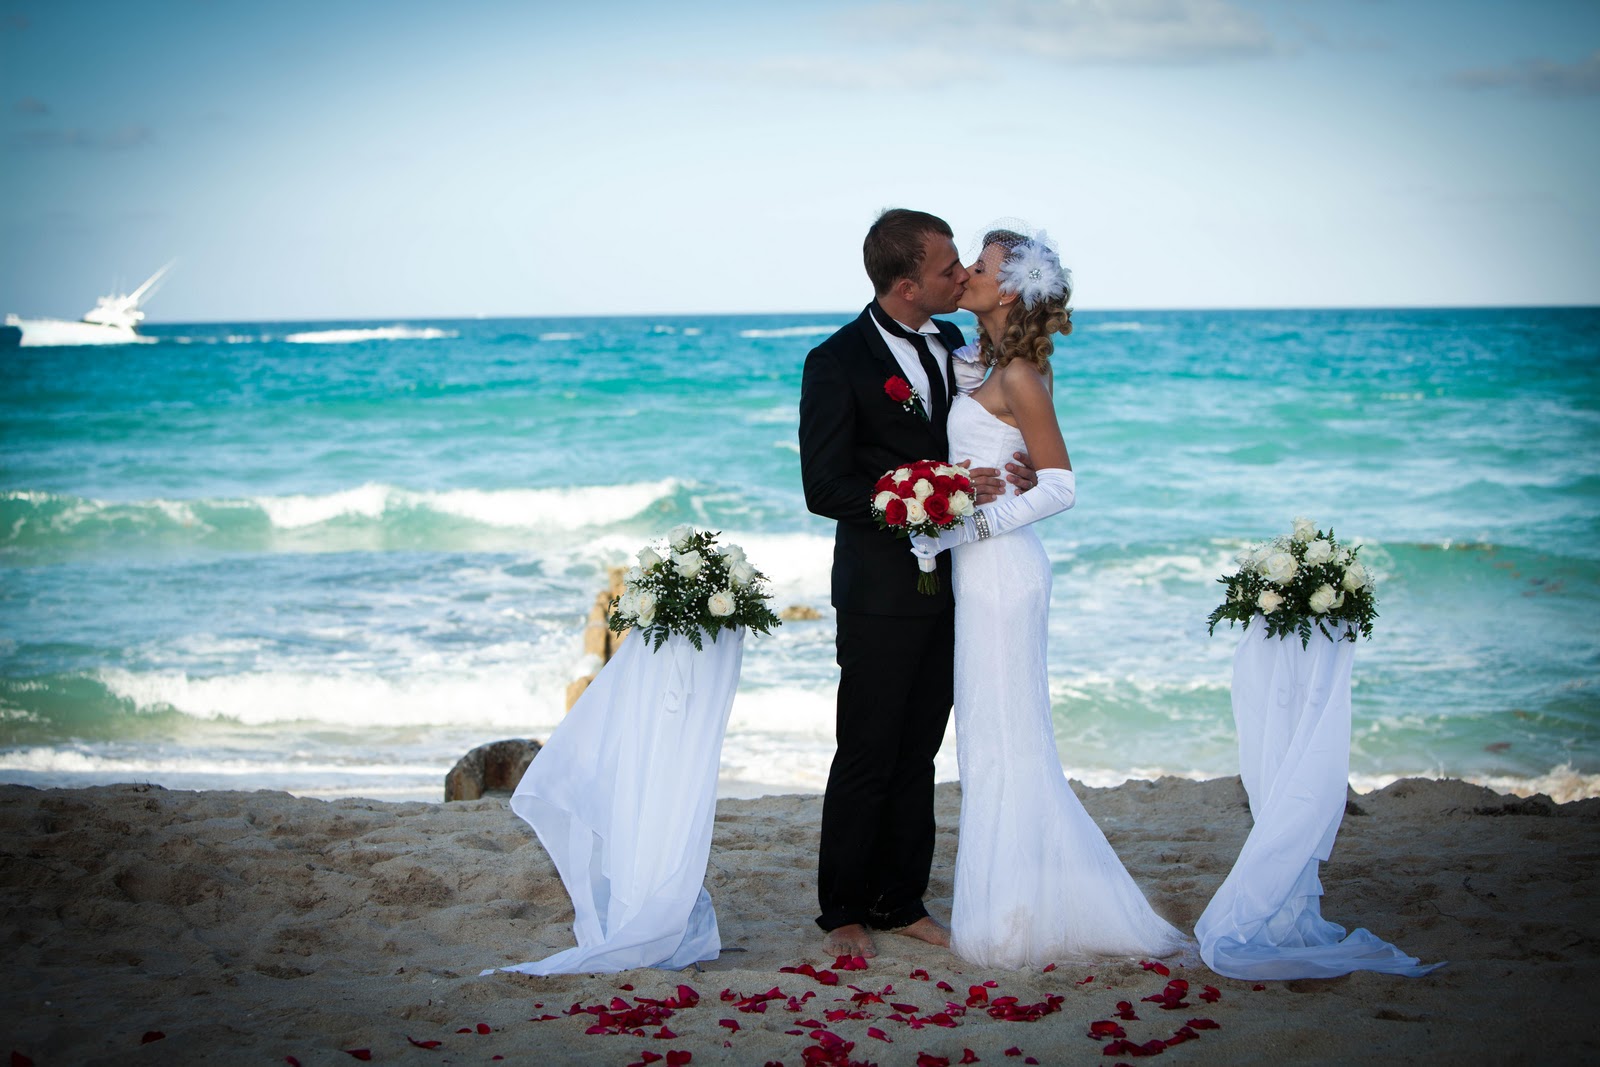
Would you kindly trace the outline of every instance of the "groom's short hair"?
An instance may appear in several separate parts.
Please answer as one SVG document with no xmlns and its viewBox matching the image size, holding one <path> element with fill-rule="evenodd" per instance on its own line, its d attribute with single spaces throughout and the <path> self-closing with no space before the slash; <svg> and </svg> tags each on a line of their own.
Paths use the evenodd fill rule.
<svg viewBox="0 0 1600 1067">
<path fill-rule="evenodd" d="M 953 238 L 953 231 L 947 222 L 929 213 L 892 207 L 884 211 L 871 226 L 865 239 L 863 249 L 865 268 L 876 294 L 882 297 L 899 279 L 916 277 L 922 267 L 926 234 L 932 233 Z"/>
</svg>

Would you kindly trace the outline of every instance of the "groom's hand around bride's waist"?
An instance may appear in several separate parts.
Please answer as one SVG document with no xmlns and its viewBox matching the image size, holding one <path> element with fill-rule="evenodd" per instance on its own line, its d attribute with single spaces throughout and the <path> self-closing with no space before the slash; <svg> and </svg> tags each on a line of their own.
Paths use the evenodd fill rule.
<svg viewBox="0 0 1600 1067">
<path fill-rule="evenodd" d="M 980 506 L 991 502 L 1003 495 L 1007 481 L 1017 486 L 1019 493 L 1027 491 L 1037 485 L 1037 476 L 1026 452 L 1017 452 L 1013 454 L 1014 461 L 1005 465 L 1005 476 L 996 468 L 970 468 L 968 473 L 972 480 L 976 496 L 975 503 Z M 964 461 L 959 465 L 968 466 L 971 461 Z"/>
</svg>

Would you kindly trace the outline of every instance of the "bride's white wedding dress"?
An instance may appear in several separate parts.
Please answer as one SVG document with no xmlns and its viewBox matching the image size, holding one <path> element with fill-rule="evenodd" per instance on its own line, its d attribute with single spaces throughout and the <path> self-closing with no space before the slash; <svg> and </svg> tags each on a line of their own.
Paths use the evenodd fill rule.
<svg viewBox="0 0 1600 1067">
<path fill-rule="evenodd" d="M 1068 784 L 1058 754 L 1050 713 L 1046 650 L 1052 566 L 1034 529 L 1025 527 L 954 548 L 954 590 L 956 603 L 955 716 L 962 800 L 951 929 L 953 952 L 974 964 L 1010 968 L 1033 967 L 1074 958 L 1115 955 L 1163 956 L 1180 950 L 1187 938 L 1154 912 Z M 1024 446 L 1021 432 L 987 411 L 980 402 L 963 393 L 952 403 L 948 424 L 951 461 L 971 459 L 974 467 L 1000 467 Z"/>
</svg>

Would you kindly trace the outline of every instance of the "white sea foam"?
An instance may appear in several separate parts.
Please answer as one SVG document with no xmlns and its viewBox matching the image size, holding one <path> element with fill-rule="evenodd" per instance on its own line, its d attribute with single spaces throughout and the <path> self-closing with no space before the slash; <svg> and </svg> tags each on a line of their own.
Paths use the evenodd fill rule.
<svg viewBox="0 0 1600 1067">
<path fill-rule="evenodd" d="M 430 510 L 493 527 L 572 530 L 624 521 L 680 488 L 676 478 L 657 481 L 607 486 L 532 489 L 415 491 L 375 483 L 327 494 L 253 497 L 247 502 L 261 508 L 275 528 L 298 529 L 345 518 L 378 520 L 395 511 Z"/>
<path fill-rule="evenodd" d="M 1543 775 L 1515 776 L 1447 773 L 1437 769 L 1421 770 L 1411 773 L 1351 774 L 1350 783 L 1357 792 L 1366 793 L 1384 788 L 1404 778 L 1456 778 L 1500 792 L 1524 797 L 1542 793 L 1560 804 L 1600 795 L 1600 774 L 1586 774 L 1578 771 L 1569 764 L 1561 764 Z"/>
<path fill-rule="evenodd" d="M 549 342 L 577 340 L 582 337 L 582 333 L 562 331 L 552 331 L 541 333 L 538 338 L 541 341 Z"/>
<path fill-rule="evenodd" d="M 764 329 L 748 329 L 739 331 L 739 336 L 743 338 L 782 338 L 830 335 L 840 329 L 841 325 L 809 325 Z"/>
<path fill-rule="evenodd" d="M 1160 328 L 1159 326 L 1133 321 L 1111 321 L 1109 322 L 1090 323 L 1077 327 L 1092 332 L 1142 332 L 1156 330 Z"/>
<path fill-rule="evenodd" d="M 168 708 L 202 719 L 229 719 L 249 726 L 310 721 L 349 731 L 388 727 L 470 723 L 526 731 L 551 729 L 563 715 L 567 671 L 554 664 L 499 665 L 436 671 L 407 677 L 390 677 L 371 672 L 319 673 L 278 670 L 193 678 L 184 671 L 133 672 L 121 669 L 103 669 L 96 676 L 109 690 L 145 711 Z"/>
<path fill-rule="evenodd" d="M 458 337 L 458 332 L 431 327 L 411 327 L 396 325 L 389 327 L 327 330 L 299 332 L 286 335 L 282 340 L 291 343 L 335 344 L 382 340 L 444 339 Z"/>
</svg>

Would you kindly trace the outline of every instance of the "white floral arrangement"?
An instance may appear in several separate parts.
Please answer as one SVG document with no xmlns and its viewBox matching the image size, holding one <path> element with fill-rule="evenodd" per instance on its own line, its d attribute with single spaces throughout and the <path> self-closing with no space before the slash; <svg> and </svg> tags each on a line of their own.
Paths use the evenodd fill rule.
<svg viewBox="0 0 1600 1067">
<path fill-rule="evenodd" d="M 733 544 L 717 547 L 717 534 L 682 524 L 669 531 L 665 545 L 648 545 L 637 553 L 637 563 L 624 574 L 624 592 L 612 601 L 608 624 L 615 633 L 637 628 L 657 651 L 672 633 L 685 635 L 696 650 L 703 650 L 702 634 L 708 634 L 714 642 L 722 629 L 746 628 L 763 635 L 782 623 L 767 605 L 766 577 L 749 563 L 742 548 Z"/>
<path fill-rule="evenodd" d="M 1308 646 L 1313 626 L 1330 639 L 1356 640 L 1357 633 L 1370 639 L 1377 614 L 1374 581 L 1370 570 L 1357 558 L 1360 548 L 1340 546 L 1331 529 L 1324 534 L 1310 518 L 1295 518 L 1291 535 L 1256 544 L 1238 556 L 1239 571 L 1218 579 L 1228 590 L 1223 604 L 1210 614 L 1208 632 L 1213 633 L 1220 622 L 1247 624 L 1256 615 L 1264 617 L 1269 638 L 1298 634 L 1304 647 Z"/>
</svg>

